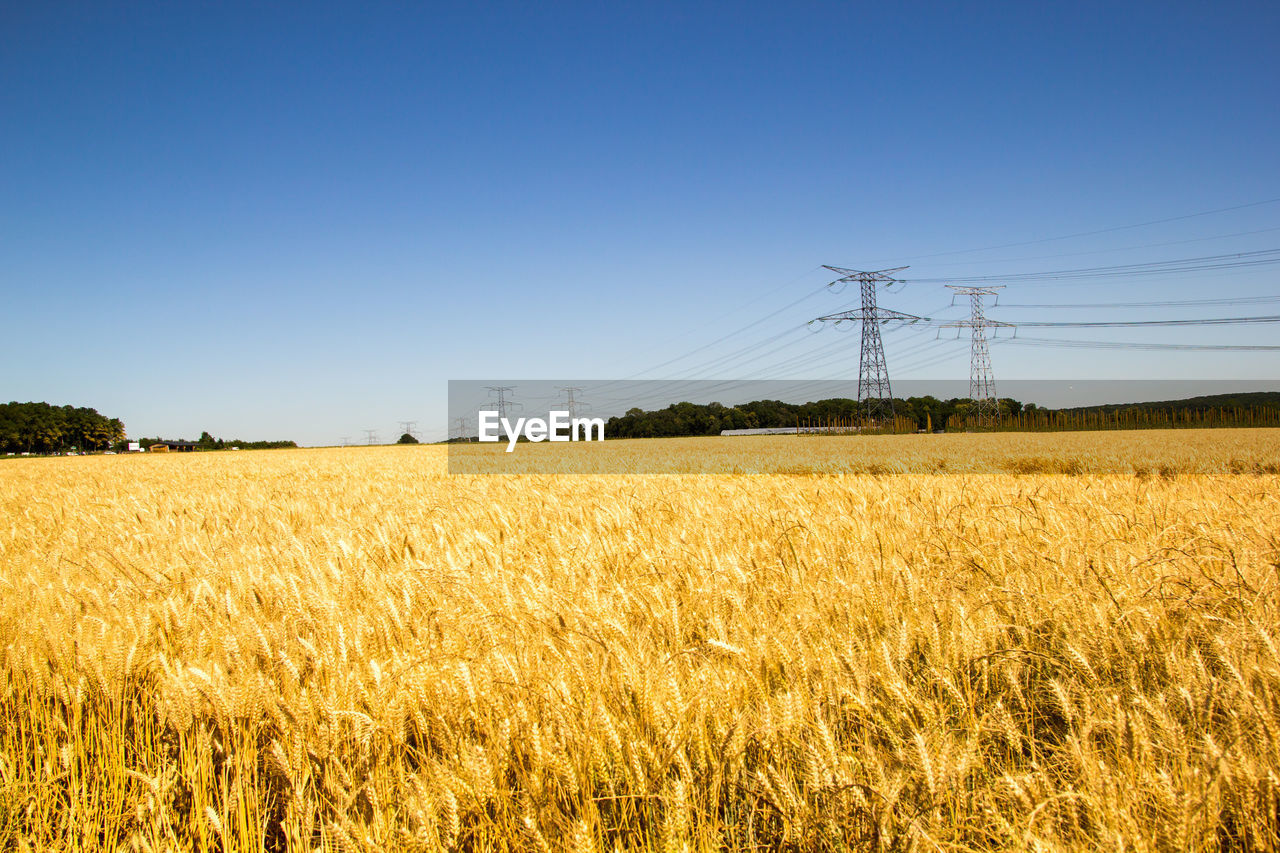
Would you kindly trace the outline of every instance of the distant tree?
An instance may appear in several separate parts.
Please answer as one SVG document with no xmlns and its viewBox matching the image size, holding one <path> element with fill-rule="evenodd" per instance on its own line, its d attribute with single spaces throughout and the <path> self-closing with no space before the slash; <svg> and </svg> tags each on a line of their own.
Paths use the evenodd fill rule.
<svg viewBox="0 0 1280 853">
<path fill-rule="evenodd" d="M 409 433 L 405 433 L 398 439 L 397 444 L 411 445 L 415 445 L 420 443 L 418 439 Z"/>
</svg>

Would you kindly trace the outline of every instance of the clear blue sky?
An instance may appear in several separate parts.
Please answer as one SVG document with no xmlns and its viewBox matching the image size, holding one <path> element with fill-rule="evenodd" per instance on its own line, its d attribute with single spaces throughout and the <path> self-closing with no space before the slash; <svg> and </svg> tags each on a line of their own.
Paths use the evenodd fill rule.
<svg viewBox="0 0 1280 853">
<path fill-rule="evenodd" d="M 627 377 L 721 337 L 817 289 L 823 262 L 861 268 L 910 263 L 918 276 L 972 275 L 1136 262 L 1280 247 L 1280 202 L 1143 227 L 980 252 L 940 253 L 1033 241 L 1280 198 L 1280 6 L 1274 3 L 872 4 L 633 3 L 463 4 L 3 3 L 0 29 L 0 398 L 89 405 L 124 420 L 131 435 L 284 437 L 319 445 L 375 427 L 387 441 L 410 419 L 431 439 L 444 435 L 447 378 Z M 992 347 L 998 377 L 1280 377 L 1280 353 L 1128 352 Z M 1092 302 L 1278 294 L 1277 266 L 1263 269 L 1021 290 L 1010 302 Z M 699 362 L 744 348 L 846 304 L 850 295 L 820 294 L 653 376 L 752 376 L 767 360 L 698 373 Z M 1277 343 L 1276 327 L 1083 331 L 1078 338 Z M 967 377 L 967 351 L 913 372 L 906 330 L 885 337 L 891 365 L 911 376 Z M 930 315 L 949 300 L 935 284 L 883 296 L 883 305 Z M 1203 309 L 1206 316 L 1280 313 L 1272 306 Z M 797 375 L 826 378 L 845 368 L 800 361 Z M 1184 309 L 1150 310 L 1140 316 L 1195 316 Z M 856 342 L 846 370 L 856 377 Z"/>
</svg>

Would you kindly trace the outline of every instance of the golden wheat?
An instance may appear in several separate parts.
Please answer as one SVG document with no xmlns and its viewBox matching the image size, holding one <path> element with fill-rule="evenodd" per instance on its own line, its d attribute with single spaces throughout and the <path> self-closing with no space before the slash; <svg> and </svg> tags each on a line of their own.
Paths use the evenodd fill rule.
<svg viewBox="0 0 1280 853">
<path fill-rule="evenodd" d="M 629 443 L 695 468 L 708 448 L 783 472 L 767 475 L 447 476 L 443 448 L 395 448 L 5 461 L 0 478 L 0 849 L 118 850 L 755 849 L 1274 849 L 1280 845 L 1280 613 L 1280 444 L 1274 430 L 1034 436 L 928 436 Z M 996 473 L 974 472 L 981 453 Z"/>
</svg>

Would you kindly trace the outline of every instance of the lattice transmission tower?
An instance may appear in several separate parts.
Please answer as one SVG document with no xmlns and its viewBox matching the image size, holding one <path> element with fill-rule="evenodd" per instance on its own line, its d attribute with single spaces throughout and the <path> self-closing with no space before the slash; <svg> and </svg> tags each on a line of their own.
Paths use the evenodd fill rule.
<svg viewBox="0 0 1280 853">
<path fill-rule="evenodd" d="M 496 396 L 496 401 L 499 418 L 506 418 L 510 410 L 517 408 L 523 408 L 521 404 L 508 399 L 507 395 L 515 391 L 515 386 L 485 386 L 490 392 L 491 397 Z"/>
<path fill-rule="evenodd" d="M 864 416 L 869 422 L 890 418 L 894 415 L 891 389 L 880 330 L 881 324 L 891 321 L 914 323 L 925 318 L 877 307 L 876 285 L 888 285 L 898 281 L 891 274 L 909 268 L 903 267 L 874 271 L 858 271 L 827 265 L 822 266 L 842 276 L 829 285 L 858 281 L 861 289 L 861 309 L 820 317 L 816 321 L 860 321 L 862 325 L 862 337 L 859 369 L 858 400 L 864 407 Z"/>
<path fill-rule="evenodd" d="M 1000 414 L 987 339 L 987 328 L 1011 327 L 1015 324 L 991 320 L 985 316 L 983 297 L 987 295 L 998 296 L 998 292 L 1004 286 L 970 287 L 946 285 L 960 295 L 969 295 L 972 313 L 969 319 L 946 324 L 942 328 L 968 328 L 972 329 L 971 344 L 971 372 L 969 397 L 976 403 L 976 413 L 979 421 L 989 419 L 998 423 Z"/>
<path fill-rule="evenodd" d="M 570 418 L 577 418 L 579 411 L 583 408 L 591 408 L 574 395 L 583 391 L 583 387 L 571 386 L 573 387 L 566 386 L 558 389 L 566 394 L 566 407 Z"/>
</svg>

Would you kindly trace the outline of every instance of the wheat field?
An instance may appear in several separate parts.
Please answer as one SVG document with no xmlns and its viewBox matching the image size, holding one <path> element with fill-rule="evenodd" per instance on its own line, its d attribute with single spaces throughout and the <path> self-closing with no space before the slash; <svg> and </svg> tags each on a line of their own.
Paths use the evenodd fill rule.
<svg viewBox="0 0 1280 853">
<path fill-rule="evenodd" d="M 770 455 L 781 474 L 449 476 L 440 446 L 2 461 L 0 473 L 0 850 L 1126 850 L 1273 850 L 1280 847 L 1280 476 L 1280 434 L 1265 429 L 1059 436 L 1010 456 L 1007 436 L 883 437 L 906 461 L 868 471 L 856 437 L 639 442 L 674 459 L 707 451 Z M 983 453 L 1000 458 L 990 471 L 968 470 Z"/>
</svg>

